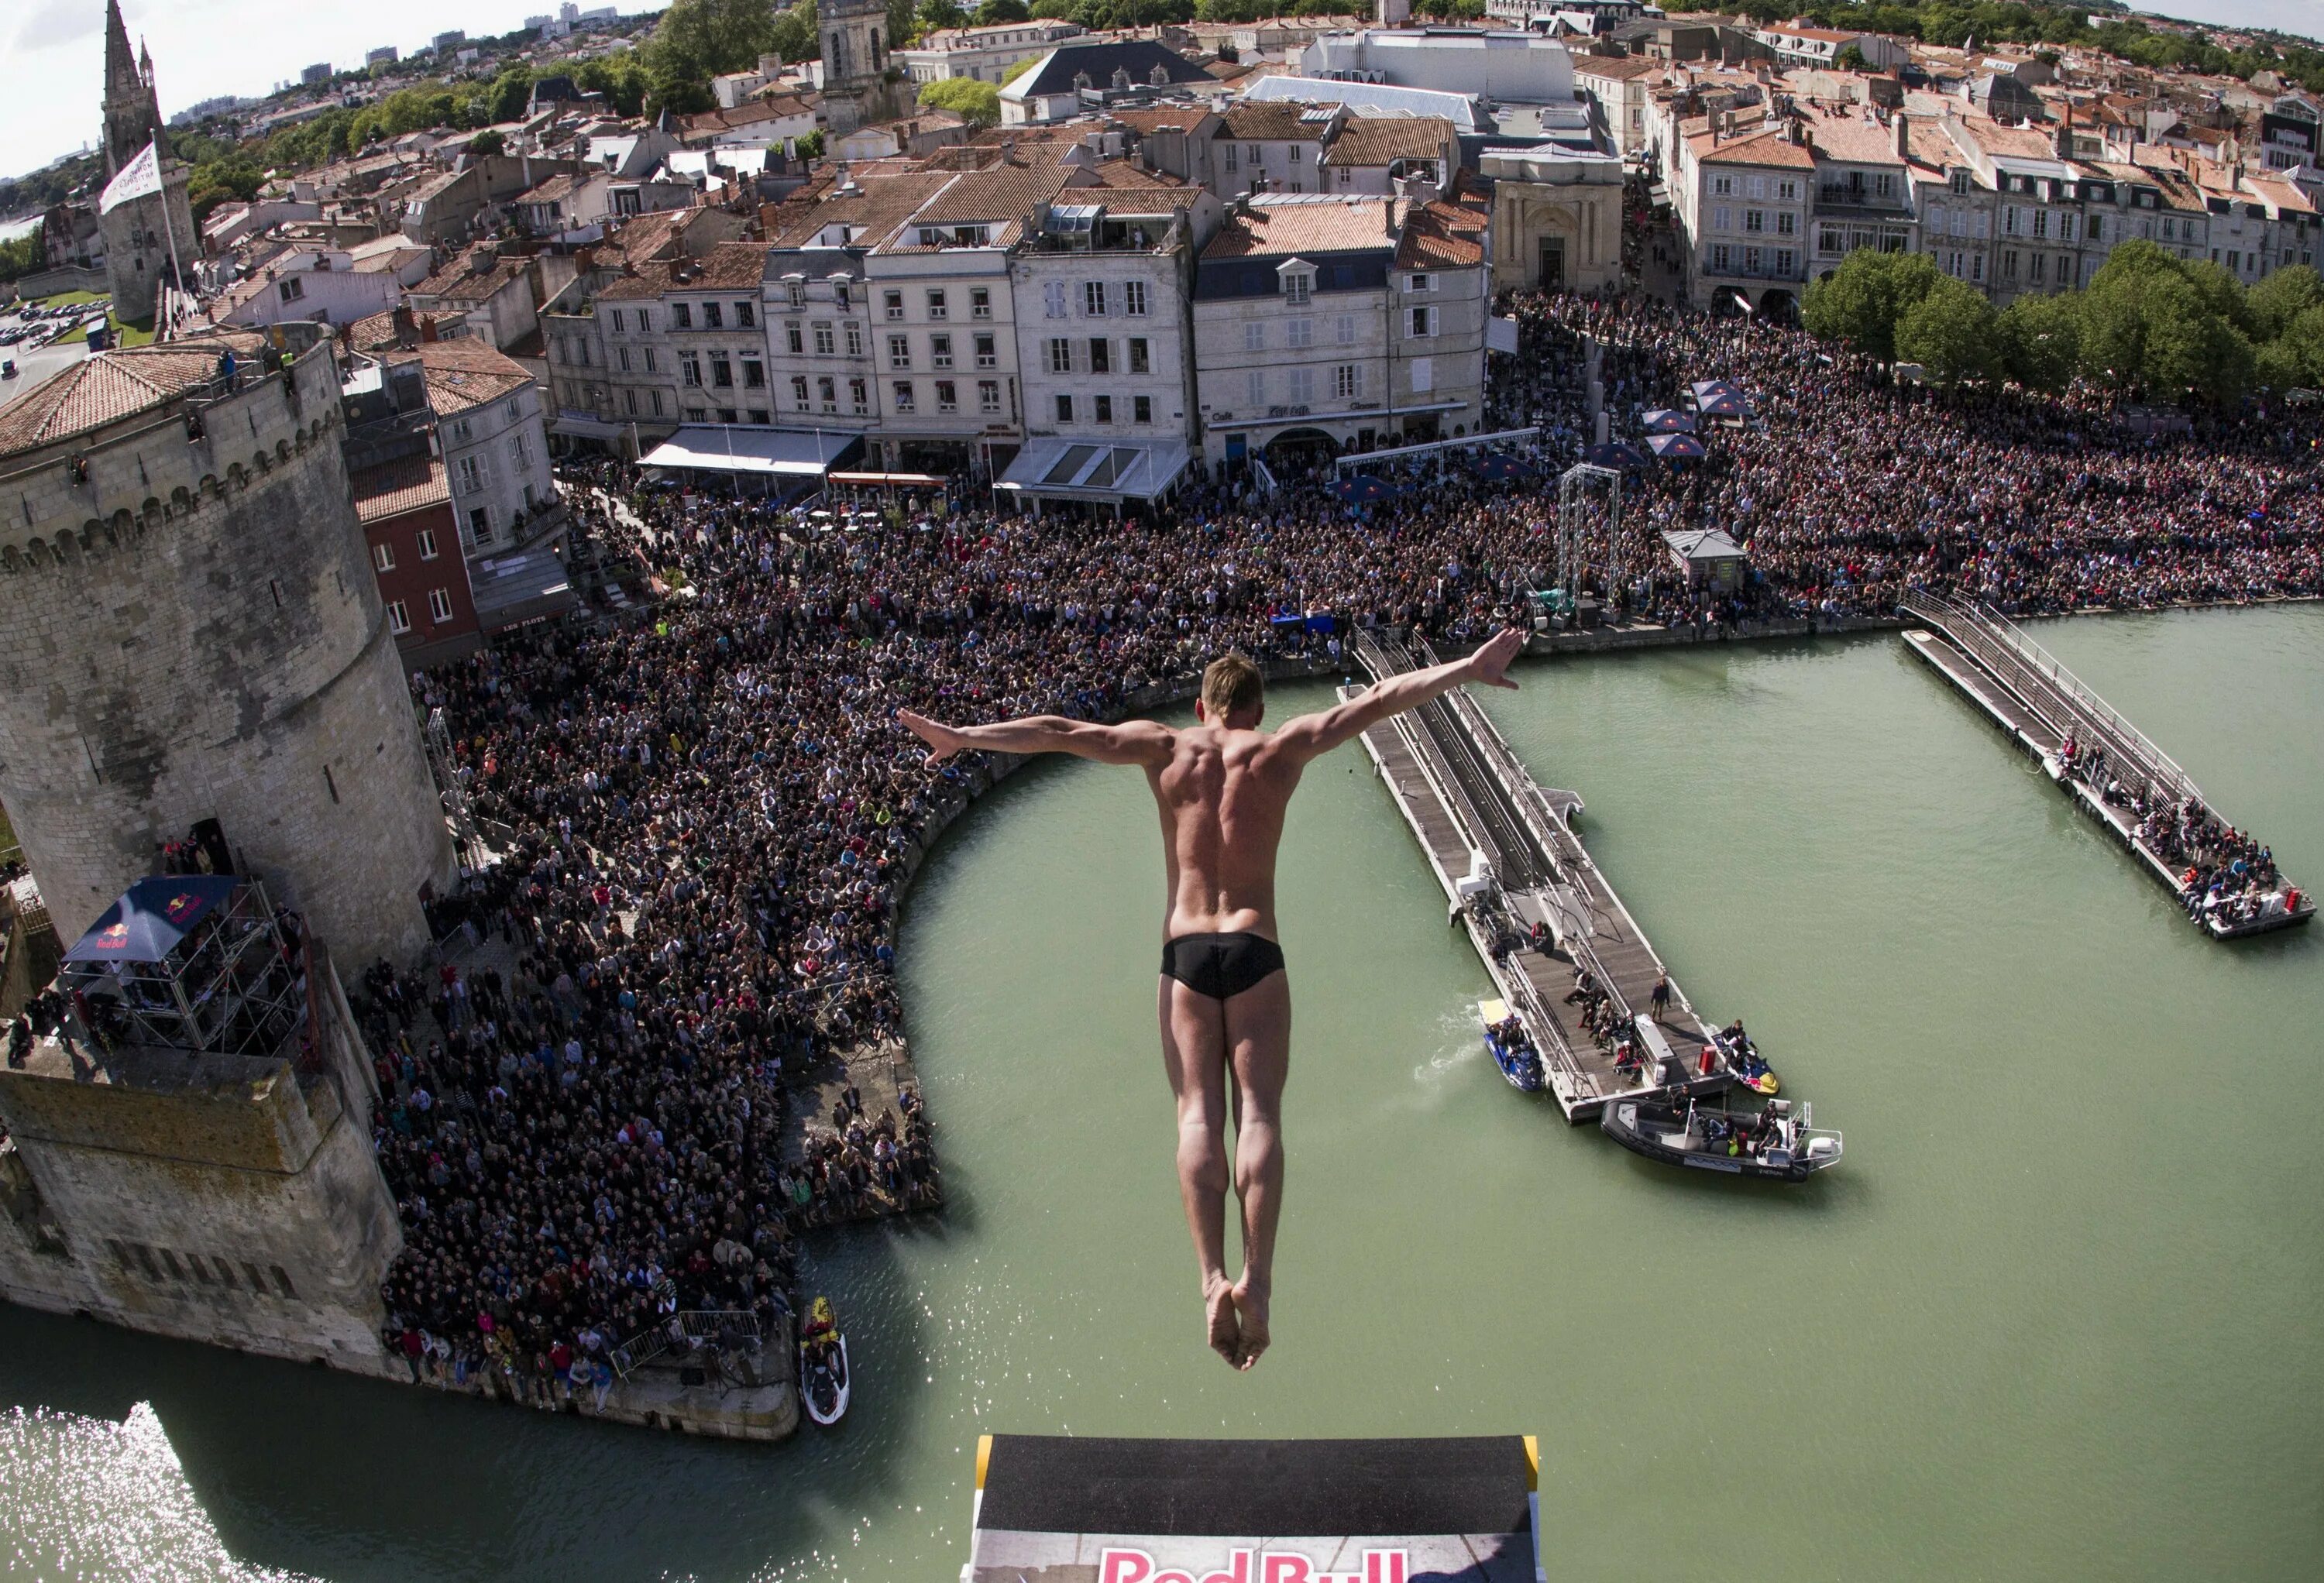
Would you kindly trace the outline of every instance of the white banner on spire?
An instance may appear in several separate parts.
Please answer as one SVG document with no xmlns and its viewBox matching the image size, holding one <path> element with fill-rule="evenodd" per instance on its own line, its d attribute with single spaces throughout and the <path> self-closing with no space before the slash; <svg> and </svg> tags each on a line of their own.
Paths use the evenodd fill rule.
<svg viewBox="0 0 2324 1583">
<path fill-rule="evenodd" d="M 163 191 L 157 143 L 150 142 L 145 148 L 119 171 L 107 185 L 100 198 L 99 214 L 108 214 L 123 204 Z"/>
</svg>

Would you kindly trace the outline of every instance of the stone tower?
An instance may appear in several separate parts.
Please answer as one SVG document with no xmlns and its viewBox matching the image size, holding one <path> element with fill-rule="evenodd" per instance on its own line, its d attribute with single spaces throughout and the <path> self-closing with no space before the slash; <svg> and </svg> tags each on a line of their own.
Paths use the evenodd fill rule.
<svg viewBox="0 0 2324 1583">
<path fill-rule="evenodd" d="M 156 847 L 216 818 L 241 870 L 254 872 L 354 970 L 385 955 L 404 962 L 428 943 L 420 891 L 453 878 L 452 848 L 342 462 L 338 376 L 327 338 L 292 356 L 236 333 L 102 354 L 65 371 L 0 411 L 0 794 L 63 941 L 74 942 L 127 885 L 156 870 Z"/>
<path fill-rule="evenodd" d="M 888 80 L 896 70 L 890 57 L 889 16 L 885 0 L 818 0 L 817 12 L 824 70 L 823 108 L 830 133 L 835 136 L 902 115 L 903 84 Z"/>
<path fill-rule="evenodd" d="M 99 217 L 106 240 L 107 268 L 117 318 L 143 324 L 152 319 L 157 284 L 178 270 L 189 270 L 201 254 L 200 236 L 192 220 L 189 198 L 190 168 L 169 156 L 167 133 L 160 113 L 152 61 L 147 51 L 133 56 L 117 0 L 107 0 L 106 76 L 102 130 L 103 172 L 106 182 L 134 161 L 150 143 L 156 145 L 162 190 L 124 203 Z"/>
</svg>

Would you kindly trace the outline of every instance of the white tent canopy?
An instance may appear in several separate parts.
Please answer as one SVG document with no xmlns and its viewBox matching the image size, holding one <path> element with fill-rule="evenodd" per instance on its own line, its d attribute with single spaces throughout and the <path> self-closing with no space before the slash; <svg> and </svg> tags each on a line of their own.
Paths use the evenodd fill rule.
<svg viewBox="0 0 2324 1583">
<path fill-rule="evenodd" d="M 724 426 L 682 426 L 669 439 L 641 459 L 644 467 L 767 476 L 823 476 L 858 437 L 850 433 L 732 428 Z"/>
<path fill-rule="evenodd" d="M 1107 501 L 1153 500 L 1169 489 L 1187 468 L 1191 456 L 1185 441 L 1130 443 L 1038 437 L 1031 440 L 1012 462 L 996 487 L 1043 497 Z"/>
</svg>

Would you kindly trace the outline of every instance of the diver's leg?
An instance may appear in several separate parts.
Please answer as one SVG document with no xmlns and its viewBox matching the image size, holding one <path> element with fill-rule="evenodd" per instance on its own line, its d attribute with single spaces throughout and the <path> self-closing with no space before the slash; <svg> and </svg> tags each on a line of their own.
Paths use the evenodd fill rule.
<svg viewBox="0 0 2324 1583">
<path fill-rule="evenodd" d="M 1176 1164 L 1184 1207 L 1200 1265 L 1209 1344 L 1231 1363 L 1240 1363 L 1241 1345 L 1238 1321 L 1223 1265 L 1223 1218 L 1228 1173 L 1223 1135 L 1229 1103 L 1225 1090 L 1225 1027 L 1222 1004 L 1164 974 L 1160 980 L 1158 1009 L 1165 1068 L 1176 1100 Z"/>
<path fill-rule="evenodd" d="M 1242 1275 L 1232 1288 L 1241 1340 L 1238 1367 L 1248 1370 L 1270 1343 L 1268 1315 L 1276 1232 L 1281 1202 L 1284 1166 L 1280 1134 L 1280 1108 L 1286 1075 L 1292 1010 L 1286 972 L 1278 970 L 1224 1003 L 1229 1060 L 1235 1081 L 1235 1183 L 1241 1211 L 1244 1259 Z"/>
</svg>

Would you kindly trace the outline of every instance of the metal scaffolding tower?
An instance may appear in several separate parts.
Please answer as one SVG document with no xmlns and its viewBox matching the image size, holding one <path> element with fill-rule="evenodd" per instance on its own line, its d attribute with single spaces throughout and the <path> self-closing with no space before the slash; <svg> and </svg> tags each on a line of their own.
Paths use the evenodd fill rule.
<svg viewBox="0 0 2324 1583">
<path fill-rule="evenodd" d="M 1567 468 L 1559 478 L 1558 583 L 1570 600 L 1576 598 L 1593 531 L 1593 489 L 1601 483 L 1605 488 L 1605 529 L 1604 594 L 1610 605 L 1618 588 L 1619 556 L 1622 539 L 1622 482 L 1619 471 L 1582 462 Z"/>
</svg>

